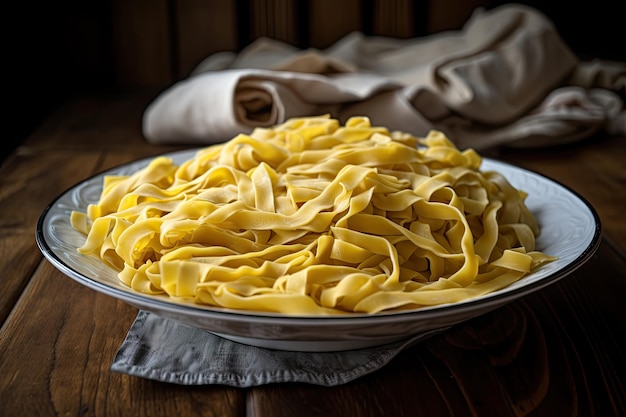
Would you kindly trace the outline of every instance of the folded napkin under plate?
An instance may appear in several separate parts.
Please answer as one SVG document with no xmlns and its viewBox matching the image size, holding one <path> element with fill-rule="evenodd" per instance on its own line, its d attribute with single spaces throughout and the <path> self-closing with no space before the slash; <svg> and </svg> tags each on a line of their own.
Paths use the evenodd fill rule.
<svg viewBox="0 0 626 417">
<path fill-rule="evenodd" d="M 203 330 L 181 324 L 173 320 L 161 317 L 142 310 L 134 321 L 111 366 L 112 371 L 164 382 L 185 385 L 208 385 L 215 384 L 239 387 L 248 387 L 274 383 L 296 382 L 327 386 L 334 386 L 343 384 L 380 369 L 388 363 L 401 351 L 442 331 L 436 330 L 413 336 L 404 340 L 381 346 L 337 352 L 299 352 L 275 350 L 246 345 L 228 340 Z"/>
</svg>

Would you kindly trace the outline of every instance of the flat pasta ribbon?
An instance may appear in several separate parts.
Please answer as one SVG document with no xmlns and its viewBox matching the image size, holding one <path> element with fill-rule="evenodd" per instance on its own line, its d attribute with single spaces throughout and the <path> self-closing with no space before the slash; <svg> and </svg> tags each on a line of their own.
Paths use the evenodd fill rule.
<svg viewBox="0 0 626 417">
<path fill-rule="evenodd" d="M 526 193 L 513 187 L 500 173 L 480 171 L 482 159 L 474 150 L 459 150 L 442 132 L 432 131 L 424 138 L 372 126 L 367 117 L 353 117 L 343 125 L 328 116 L 294 118 L 271 128 L 258 128 L 249 135 L 241 134 L 227 142 L 198 150 L 194 157 L 177 166 L 167 157 L 156 157 L 144 168 L 129 176 L 106 176 L 99 201 L 84 212 L 72 212 L 72 226 L 86 234 L 84 245 L 78 249 L 82 254 L 96 256 L 116 270 L 121 281 L 136 291 L 192 300 L 197 303 L 240 310 L 312 315 L 385 312 L 458 302 L 502 289 L 555 258 L 534 249 L 539 230 L 537 221 L 525 204 Z"/>
</svg>

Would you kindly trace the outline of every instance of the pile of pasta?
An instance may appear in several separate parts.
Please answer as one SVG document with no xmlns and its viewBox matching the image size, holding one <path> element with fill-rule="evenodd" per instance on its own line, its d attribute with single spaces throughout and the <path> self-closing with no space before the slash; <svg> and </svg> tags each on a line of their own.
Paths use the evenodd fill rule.
<svg viewBox="0 0 626 417">
<path fill-rule="evenodd" d="M 367 117 L 353 117 L 344 124 L 328 116 L 293 118 L 282 124 L 239 135 L 226 142 L 197 150 L 194 157 L 177 166 L 169 157 L 156 157 L 144 168 L 128 176 L 105 176 L 100 200 L 82 212 L 71 213 L 72 226 L 87 236 L 80 253 L 96 256 L 116 270 L 121 281 L 136 291 L 184 299 L 195 303 L 238 310 L 303 315 L 366 313 L 370 314 L 419 308 L 463 301 L 504 288 L 554 258 L 534 249 L 540 227 L 525 203 L 526 193 L 513 187 L 501 173 L 480 171 L 482 159 L 473 149 L 460 151 L 442 132 L 432 131 L 424 138 L 373 126 Z"/>
</svg>

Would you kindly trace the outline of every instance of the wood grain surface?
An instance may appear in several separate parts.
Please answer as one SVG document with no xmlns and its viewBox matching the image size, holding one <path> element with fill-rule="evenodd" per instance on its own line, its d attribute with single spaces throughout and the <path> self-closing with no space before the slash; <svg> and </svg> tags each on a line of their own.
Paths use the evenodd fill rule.
<svg viewBox="0 0 626 417">
<path fill-rule="evenodd" d="M 0 416 L 295 416 L 585 416 L 614 417 L 626 415 L 626 352 L 622 340 L 626 330 L 626 234 L 624 218 L 626 177 L 623 168 L 625 139 L 600 135 L 578 144 L 539 150 L 501 150 L 489 156 L 547 175 L 574 190 L 593 204 L 603 223 L 603 238 L 597 253 L 580 269 L 558 282 L 495 311 L 459 325 L 401 353 L 384 368 L 344 385 L 330 388 L 304 384 L 276 384 L 244 389 L 221 386 L 178 386 L 110 372 L 111 363 L 137 313 L 137 309 L 74 282 L 43 259 L 33 239 L 38 216 L 57 195 L 82 180 L 112 166 L 180 148 L 149 146 L 142 137 L 139 122 L 152 94 L 75 99 L 54 114 L 0 165 L 0 269 L 3 285 L 0 294 Z"/>
</svg>

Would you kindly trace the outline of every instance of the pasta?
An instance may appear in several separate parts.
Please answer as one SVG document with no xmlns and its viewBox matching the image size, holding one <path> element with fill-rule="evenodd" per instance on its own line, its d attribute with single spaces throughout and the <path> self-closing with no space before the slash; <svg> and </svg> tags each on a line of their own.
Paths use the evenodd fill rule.
<svg viewBox="0 0 626 417">
<path fill-rule="evenodd" d="M 500 173 L 480 171 L 482 158 L 472 149 L 461 151 L 441 132 L 432 131 L 424 138 L 371 125 L 367 117 L 353 117 L 343 125 L 328 116 L 294 118 L 271 128 L 258 128 L 248 135 L 241 134 L 226 142 L 198 150 L 194 157 L 177 166 L 168 157 L 158 157 L 130 176 L 105 176 L 100 200 L 83 211 L 71 213 L 72 226 L 87 236 L 79 252 L 97 257 L 116 270 L 121 281 L 138 292 L 191 300 L 195 303 L 240 310 L 310 315 L 389 312 L 457 302 L 499 290 L 526 276 L 542 264 L 555 258 L 534 249 L 540 227 L 525 203 L 526 193 L 513 187 Z"/>
</svg>

